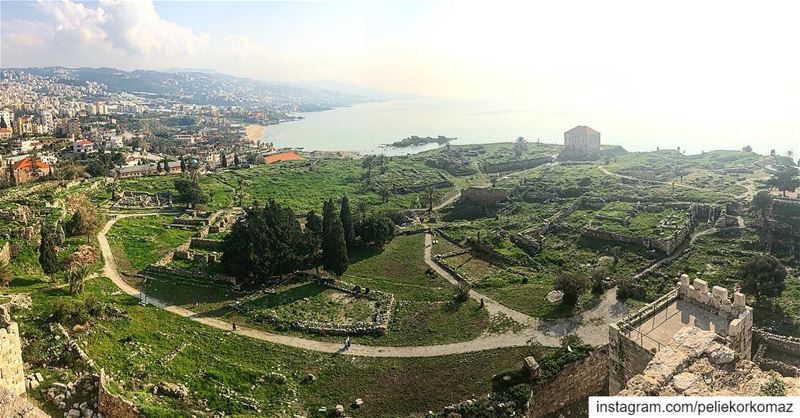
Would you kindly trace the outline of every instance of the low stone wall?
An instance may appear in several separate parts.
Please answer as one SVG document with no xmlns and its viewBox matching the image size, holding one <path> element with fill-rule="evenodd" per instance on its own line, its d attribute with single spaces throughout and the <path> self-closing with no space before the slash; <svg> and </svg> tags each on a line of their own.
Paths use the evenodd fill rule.
<svg viewBox="0 0 800 418">
<path fill-rule="evenodd" d="M 527 417 L 536 418 L 544 416 L 557 411 L 569 403 L 587 398 L 593 395 L 606 393 L 608 385 L 609 349 L 607 344 L 596 349 L 586 358 L 568 365 L 554 377 L 533 387 L 527 410 Z"/>
<path fill-rule="evenodd" d="M 21 342 L 17 323 L 12 321 L 6 306 L 0 304 L 0 387 L 5 387 L 15 395 L 20 396 L 26 393 L 24 370 L 21 351 Z"/>
<path fill-rule="evenodd" d="M 533 168 L 553 161 L 553 157 L 542 157 L 522 160 L 509 162 L 490 164 L 483 165 L 483 170 L 488 173 L 494 173 L 508 171 L 515 171 Z"/>
<path fill-rule="evenodd" d="M 196 248 L 205 250 L 210 251 L 221 251 L 223 242 L 222 240 L 209 239 L 203 238 L 191 238 L 189 248 L 192 249 Z"/>
<path fill-rule="evenodd" d="M 297 276 L 303 276 L 310 280 L 314 280 L 319 284 L 337 290 L 376 302 L 377 309 L 370 323 L 365 322 L 346 324 L 325 323 L 312 321 L 288 321 L 272 316 L 261 314 L 255 314 L 254 319 L 266 323 L 279 325 L 295 330 L 325 335 L 384 335 L 389 327 L 396 302 L 393 294 L 372 290 L 368 293 L 361 292 L 357 293 L 354 285 L 339 281 L 334 282 L 325 278 L 298 272 Z"/>
<path fill-rule="evenodd" d="M 589 224 L 581 230 L 581 235 L 585 237 L 600 240 L 618 242 L 634 245 L 638 245 L 647 248 L 654 248 L 659 250 L 666 254 L 670 254 L 683 244 L 689 236 L 692 230 L 692 224 L 687 222 L 685 225 L 668 237 L 651 239 L 614 232 L 600 229 Z"/>
<path fill-rule="evenodd" d="M 773 358 L 770 354 L 779 354 L 779 357 L 797 359 L 800 364 L 800 338 L 784 336 L 775 334 L 759 329 L 753 328 L 753 343 L 757 348 L 752 360 L 764 370 L 773 370 L 784 376 L 795 377 L 800 377 L 800 367 L 795 365 L 786 363 L 780 360 Z"/>
<path fill-rule="evenodd" d="M 98 412 L 106 417 L 121 418 L 136 418 L 142 415 L 133 403 L 119 396 L 109 392 L 107 378 L 104 371 L 101 368 L 99 376 L 98 399 Z"/>
<path fill-rule="evenodd" d="M 182 278 L 197 281 L 194 285 L 202 287 L 210 287 L 212 282 L 218 282 L 228 284 L 235 285 L 235 277 L 227 276 L 220 274 L 211 274 L 201 271 L 197 271 L 175 268 L 167 266 L 162 266 L 150 265 L 140 273 L 140 277 L 151 278 L 157 278 L 158 275 L 166 275 L 172 277 Z M 208 285 L 204 286 L 204 282 L 208 283 Z"/>
<path fill-rule="evenodd" d="M 488 187 L 468 187 L 462 191 L 461 198 L 475 204 L 483 206 L 492 206 L 506 199 L 509 195 L 511 190 L 509 189 Z"/>
</svg>

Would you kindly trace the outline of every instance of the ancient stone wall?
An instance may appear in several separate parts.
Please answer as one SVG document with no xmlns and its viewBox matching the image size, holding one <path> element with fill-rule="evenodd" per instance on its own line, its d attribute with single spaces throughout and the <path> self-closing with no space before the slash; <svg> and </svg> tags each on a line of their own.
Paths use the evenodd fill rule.
<svg viewBox="0 0 800 418">
<path fill-rule="evenodd" d="M 21 343 L 19 333 L 18 325 L 11 320 L 7 307 L 0 305 L 0 386 L 5 387 L 13 393 L 20 396 L 26 393 L 25 384 L 24 370 L 21 351 Z"/>
<path fill-rule="evenodd" d="M 626 382 L 643 371 L 655 355 L 630 338 L 627 333 L 622 333 L 618 324 L 609 324 L 609 357 L 607 375 L 608 373 L 608 390 L 610 395 L 616 394 L 625 387 Z"/>
<path fill-rule="evenodd" d="M 121 418 L 136 418 L 141 416 L 139 410 L 129 401 L 117 395 L 112 394 L 108 389 L 108 383 L 105 373 L 103 370 L 100 371 L 98 399 L 98 412 L 106 417 Z"/>
<path fill-rule="evenodd" d="M 506 199 L 510 193 L 510 189 L 483 187 L 469 187 L 462 191 L 461 198 L 475 204 L 483 206 L 491 206 L 495 205 L 499 202 Z"/>
<path fill-rule="evenodd" d="M 221 251 L 223 241 L 219 240 L 212 239 L 198 238 L 191 238 L 190 249 L 202 249 L 210 251 Z"/>
<path fill-rule="evenodd" d="M 531 418 L 544 416 L 558 410 L 567 404 L 578 400 L 585 399 L 590 396 L 605 393 L 608 383 L 609 346 L 605 345 L 595 349 L 587 358 L 568 365 L 554 377 L 533 387 L 531 397 L 529 401 L 526 416 Z"/>
<path fill-rule="evenodd" d="M 764 370 L 774 370 L 784 376 L 791 376 L 800 377 L 800 342 L 800 338 L 778 335 L 759 329 L 753 328 L 753 347 L 756 349 L 752 360 Z M 791 365 L 786 359 L 798 359 Z"/>
<path fill-rule="evenodd" d="M 488 173 L 494 173 L 508 171 L 515 171 L 533 168 L 553 161 L 552 157 L 542 157 L 523 160 L 491 164 L 487 164 L 483 166 L 483 170 Z"/>
</svg>

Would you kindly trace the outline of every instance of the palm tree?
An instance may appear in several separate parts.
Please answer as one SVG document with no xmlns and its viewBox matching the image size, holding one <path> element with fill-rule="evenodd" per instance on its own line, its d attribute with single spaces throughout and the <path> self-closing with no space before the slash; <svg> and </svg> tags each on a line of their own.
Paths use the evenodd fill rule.
<svg viewBox="0 0 800 418">
<path fill-rule="evenodd" d="M 78 294 L 83 292 L 85 281 L 92 272 L 92 265 L 76 265 L 64 272 L 64 277 L 69 286 L 69 290 L 71 294 Z"/>
</svg>

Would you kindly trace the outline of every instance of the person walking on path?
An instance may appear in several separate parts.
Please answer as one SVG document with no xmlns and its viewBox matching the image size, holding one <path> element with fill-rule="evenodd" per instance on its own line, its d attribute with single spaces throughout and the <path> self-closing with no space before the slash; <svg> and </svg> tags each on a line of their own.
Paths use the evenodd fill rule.
<svg viewBox="0 0 800 418">
<path fill-rule="evenodd" d="M 350 336 L 347 336 L 344 343 L 344 349 L 345 351 L 349 349 L 351 345 L 351 341 Z"/>
<path fill-rule="evenodd" d="M 234 322 L 231 323 L 232 327 L 232 332 L 236 332 L 237 328 L 236 323 Z"/>
</svg>

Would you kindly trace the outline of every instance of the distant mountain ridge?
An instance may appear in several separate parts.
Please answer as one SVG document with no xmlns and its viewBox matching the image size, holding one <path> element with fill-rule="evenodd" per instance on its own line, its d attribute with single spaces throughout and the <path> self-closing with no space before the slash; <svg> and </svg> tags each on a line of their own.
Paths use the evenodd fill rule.
<svg viewBox="0 0 800 418">
<path fill-rule="evenodd" d="M 76 85 L 94 82 L 103 84 L 112 92 L 144 93 L 150 95 L 179 99 L 188 103 L 221 105 L 262 106 L 292 111 L 315 111 L 368 102 L 392 99 L 391 94 L 383 94 L 377 90 L 339 83 L 335 88 L 325 88 L 324 84 L 311 84 L 276 82 L 267 82 L 232 76 L 205 69 L 174 68 L 160 71 L 152 70 L 139 70 L 127 71 L 105 67 L 96 68 L 92 67 L 68 68 L 64 67 L 31 67 L 29 68 L 3 68 L 2 71 L 23 71 L 30 74 L 55 78 L 61 83 Z"/>
</svg>

